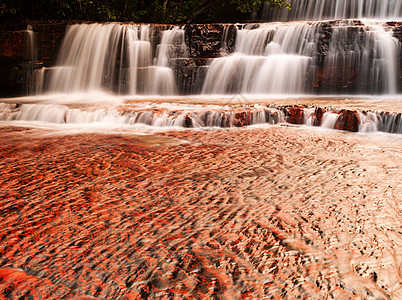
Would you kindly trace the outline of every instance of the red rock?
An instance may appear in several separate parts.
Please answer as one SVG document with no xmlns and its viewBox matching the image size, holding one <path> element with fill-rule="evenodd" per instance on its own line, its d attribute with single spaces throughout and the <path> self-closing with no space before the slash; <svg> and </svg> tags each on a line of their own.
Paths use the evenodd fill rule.
<svg viewBox="0 0 402 300">
<path fill-rule="evenodd" d="M 251 113 L 248 111 L 243 111 L 239 110 L 241 111 L 236 112 L 234 117 L 233 120 L 233 126 L 236 127 L 242 127 L 247 126 L 252 124 L 252 122 Z"/>
<path fill-rule="evenodd" d="M 357 112 L 355 111 L 345 110 L 340 111 L 340 116 L 337 121 L 335 125 L 335 129 L 339 130 L 343 130 L 353 132 L 358 132 L 359 130 L 360 119 Z"/>
<path fill-rule="evenodd" d="M 74 300 L 98 300 L 99 298 L 92 297 L 88 296 L 84 295 L 86 296 L 79 296 L 71 298 L 69 299 Z"/>
<path fill-rule="evenodd" d="M 291 124 L 304 124 L 304 108 L 299 106 L 291 106 L 293 107 L 288 107 L 286 108 L 287 122 Z"/>
<path fill-rule="evenodd" d="M 322 120 L 323 116 L 327 109 L 318 107 L 315 111 L 313 117 L 313 126 L 321 126 L 322 122 Z"/>
</svg>

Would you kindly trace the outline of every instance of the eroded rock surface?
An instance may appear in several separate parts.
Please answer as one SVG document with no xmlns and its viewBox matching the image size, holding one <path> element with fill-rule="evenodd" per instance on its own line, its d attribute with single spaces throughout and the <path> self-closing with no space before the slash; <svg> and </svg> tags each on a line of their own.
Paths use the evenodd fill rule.
<svg viewBox="0 0 402 300">
<path fill-rule="evenodd" d="M 358 298 L 397 299 L 402 296 L 400 271 L 401 251 L 401 207 L 402 153 L 399 139 L 378 138 L 373 140 L 349 134 L 323 133 L 294 128 L 273 127 L 268 129 L 244 129 L 172 132 L 146 137 L 102 135 L 52 136 L 34 129 L 2 129 L 0 148 L 0 241 L 0 297 L 42 299 L 96 297 L 102 299 L 280 299 L 354 299 Z M 159 139 L 185 142 L 160 146 Z"/>
</svg>

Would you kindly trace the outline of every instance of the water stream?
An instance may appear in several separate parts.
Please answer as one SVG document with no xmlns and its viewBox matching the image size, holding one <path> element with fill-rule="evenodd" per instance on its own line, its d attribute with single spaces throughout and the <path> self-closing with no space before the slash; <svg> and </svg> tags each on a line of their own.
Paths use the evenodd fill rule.
<svg viewBox="0 0 402 300">
<path fill-rule="evenodd" d="M 402 17 L 402 0 L 382 1 L 371 0 L 305 1 L 290 1 L 293 10 L 270 11 L 264 17 L 271 22 L 251 24 L 231 24 L 224 26 L 217 32 L 220 50 L 218 55 L 196 57 L 192 51 L 188 26 L 169 26 L 109 23 L 103 24 L 77 24 L 68 27 L 55 65 L 47 68 L 37 68 L 36 37 L 30 26 L 27 30 L 27 69 L 32 71 L 27 78 L 28 93 L 45 96 L 63 94 L 108 94 L 112 97 L 181 96 L 189 97 L 189 103 L 196 94 L 212 97 L 227 97 L 231 103 L 237 97 L 296 97 L 306 95 L 362 96 L 373 95 L 398 98 L 402 91 L 401 62 L 401 43 L 398 38 L 394 23 Z M 109 107 L 101 113 L 102 108 L 81 103 L 79 110 L 53 103 L 47 104 L 26 104 L 22 101 L 13 108 L 5 104 L 0 106 L 1 121 L 43 121 L 52 123 L 99 122 L 110 121 L 127 124 L 142 123 L 153 126 L 206 127 L 212 126 L 225 127 L 237 126 L 231 121 L 222 121 L 222 111 L 218 115 L 209 106 L 177 111 L 169 109 L 160 113 L 151 110 L 145 113 L 139 108 L 128 117 L 126 110 L 115 111 Z M 360 131 L 382 131 L 400 133 L 400 117 L 387 117 L 387 122 L 377 111 L 359 109 Z M 321 127 L 334 128 L 339 113 L 327 108 Z M 264 123 L 264 117 L 256 115 L 254 106 L 246 105 L 240 109 L 252 115 L 246 125 L 253 125 L 255 120 Z M 213 45 L 207 38 L 209 32 L 202 32 L 206 27 L 202 27 L 196 49 L 207 49 Z M 191 73 L 195 78 L 186 86 L 182 79 Z M 306 110 L 304 124 L 309 125 L 313 120 Z M 205 111 L 207 111 L 212 121 L 206 121 Z M 239 112 L 233 110 L 225 113 L 234 115 Z M 306 105 L 307 110 L 312 110 L 316 107 Z M 392 118 L 391 125 L 384 125 Z M 267 106 L 262 111 L 269 110 Z"/>
<path fill-rule="evenodd" d="M 266 4 L 263 13 L 263 19 L 268 20 L 278 20 L 282 21 L 301 20 L 312 20 L 335 19 L 346 19 L 355 18 L 360 19 L 364 18 L 387 19 L 401 19 L 402 13 L 402 1 L 398 0 L 289 0 L 292 9 L 272 10 L 269 4 Z"/>
</svg>

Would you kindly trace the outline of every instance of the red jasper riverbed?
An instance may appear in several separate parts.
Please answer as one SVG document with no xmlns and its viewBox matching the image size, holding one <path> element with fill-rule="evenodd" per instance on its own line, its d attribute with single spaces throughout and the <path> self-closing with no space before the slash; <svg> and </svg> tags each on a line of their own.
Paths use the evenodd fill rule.
<svg viewBox="0 0 402 300">
<path fill-rule="evenodd" d="M 64 135 L 36 129 L 0 128 L 0 299 L 183 299 L 400 299 L 402 295 L 401 283 L 402 245 L 402 149 L 400 136 L 360 135 L 338 132 L 325 132 L 290 127 L 170 132 L 146 136 L 99 134 Z"/>
</svg>

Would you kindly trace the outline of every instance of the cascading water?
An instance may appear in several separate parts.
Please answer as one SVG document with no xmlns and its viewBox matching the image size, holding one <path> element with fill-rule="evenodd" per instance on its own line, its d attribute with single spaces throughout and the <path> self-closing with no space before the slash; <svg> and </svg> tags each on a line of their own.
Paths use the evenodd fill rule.
<svg viewBox="0 0 402 300">
<path fill-rule="evenodd" d="M 368 22 L 362 23 L 355 21 L 342 21 L 331 27 L 331 37 L 324 60 L 323 71 L 320 76 L 328 88 L 324 91 L 333 94 L 347 88 L 351 91 L 358 94 L 396 94 L 398 91 L 398 57 L 400 45 L 397 39 L 393 38 L 391 31 L 386 31 L 382 25 L 375 22 Z"/>
<path fill-rule="evenodd" d="M 27 30 L 23 31 L 26 35 L 25 42 L 25 51 L 24 64 L 23 68 L 24 70 L 25 86 L 27 93 L 32 95 L 39 94 L 42 92 L 43 75 L 44 73 L 42 69 L 37 68 L 38 59 L 37 38 L 36 34 L 33 30 L 32 26 L 28 24 Z"/>
<path fill-rule="evenodd" d="M 148 94 L 167 94 L 171 95 L 177 93 L 173 70 L 170 68 L 172 60 L 179 57 L 187 57 L 187 48 L 185 44 L 184 31 L 178 27 L 175 27 L 171 30 L 163 32 L 161 42 L 157 47 L 156 56 L 154 60 L 154 67 L 150 70 L 148 82 L 149 82 L 149 87 Z"/>
<path fill-rule="evenodd" d="M 255 29 L 246 26 L 238 31 L 235 51 L 233 55 L 216 59 L 212 62 L 206 78 L 203 93 L 210 94 L 257 93 L 262 94 L 273 93 L 292 94 L 301 93 L 305 91 L 308 76 L 310 61 L 314 57 L 317 27 L 306 23 L 294 23 L 292 24 L 263 24 Z"/>
<path fill-rule="evenodd" d="M 277 22 L 254 24 L 198 25 L 192 24 L 185 27 L 107 23 L 103 24 L 80 24 L 68 26 L 55 67 L 38 69 L 43 65 L 36 50 L 36 34 L 30 26 L 26 31 L 27 51 L 24 64 L 27 70 L 27 83 L 30 94 L 49 93 L 83 94 L 90 97 L 103 94 L 90 92 L 104 92 L 130 96 L 127 101 L 133 101 L 133 95 L 159 95 L 196 94 L 200 92 L 207 95 L 215 94 L 228 95 L 238 94 L 277 95 L 342 95 L 348 94 L 363 95 L 394 95 L 401 92 L 401 54 L 402 26 L 397 22 L 377 20 L 402 17 L 401 0 L 389 1 L 306 1 L 292 2 L 292 11 L 287 15 L 271 17 L 275 20 L 298 19 L 298 13 L 313 21 L 325 18 L 360 16 L 365 20 L 350 20 Z M 43 104 L 34 104 L 0 108 L 0 121 L 36 121 L 48 123 L 100 123 L 145 124 L 155 126 L 207 127 L 223 127 L 242 126 L 272 122 L 266 109 L 247 106 L 240 108 L 227 109 L 224 113 L 198 107 L 190 112 L 186 110 L 170 111 L 156 109 L 131 112 L 97 109 L 93 112 L 87 97 L 79 103 L 81 109 Z M 348 131 L 383 131 L 393 133 L 401 133 L 400 114 L 384 114 L 360 111 L 358 116 L 354 115 L 355 124 Z M 343 120 L 339 111 L 327 110 L 318 118 L 315 108 L 306 108 L 303 116 L 289 123 L 343 129 Z M 229 95 L 228 102 L 234 101 Z M 115 97 L 124 102 L 122 97 Z"/>
<path fill-rule="evenodd" d="M 329 28 L 328 22 L 314 22 L 270 23 L 255 25 L 248 25 L 238 29 L 235 54 L 218 58 L 211 63 L 204 85 L 203 94 L 232 94 L 236 93 L 257 94 L 303 94 L 307 93 L 340 94 L 396 94 L 399 90 L 399 71 L 397 67 L 399 63 L 400 43 L 392 34 L 391 30 L 385 28 L 382 23 L 372 21 L 363 23 L 358 21 L 333 21 Z"/>
<path fill-rule="evenodd" d="M 231 56 L 215 59 L 210 66 L 203 90 L 205 94 L 225 94 L 240 93 L 263 94 L 299 94 L 308 93 L 333 94 L 395 94 L 400 92 L 399 63 L 400 43 L 383 21 L 367 21 L 362 22 L 346 20 L 310 23 L 303 22 L 295 23 L 272 23 L 244 26 L 238 30 L 235 53 Z M 263 19 L 274 21 L 311 20 L 361 18 L 390 19 L 402 19 L 402 0 L 330 0 L 308 0 L 296 1 L 290 0 L 291 10 L 272 10 L 266 5 Z"/>
<path fill-rule="evenodd" d="M 186 28 L 175 27 L 162 29 L 149 25 L 119 24 L 83 24 L 70 26 L 65 36 L 56 66 L 37 72 L 36 82 L 43 82 L 43 86 L 36 87 L 36 91 L 72 93 L 70 92 L 104 91 L 127 95 L 158 95 L 195 94 L 201 92 L 205 94 L 271 94 L 288 95 L 311 94 L 396 94 L 401 91 L 400 62 L 400 43 L 390 27 L 383 21 L 337 20 L 333 21 L 270 23 L 225 26 L 221 33 L 221 49 L 210 63 L 200 63 L 205 57 L 198 61 L 194 54 L 189 55 L 189 38 L 186 34 Z M 311 19 L 321 19 L 323 15 L 331 17 L 348 17 L 352 12 L 359 11 L 358 17 L 401 17 L 401 0 L 389 1 L 346 1 L 306 1 L 292 2 L 292 14 L 299 14 L 312 15 Z M 201 38 L 196 49 L 209 48 Z M 233 32 L 237 32 L 235 39 L 228 40 Z M 189 74 L 197 77 L 189 79 Z M 314 13 L 309 12 L 314 6 Z"/>
<path fill-rule="evenodd" d="M 153 54 L 154 50 L 151 41 L 151 30 L 150 25 L 125 25 L 113 24 L 86 24 L 74 25 L 69 28 L 64 39 L 56 66 L 48 69 L 44 84 L 44 90 L 50 92 L 77 92 L 103 90 L 132 95 L 141 94 L 151 94 L 170 95 L 175 94 L 175 81 L 173 72 L 169 67 L 169 60 L 179 52 L 171 48 L 181 47 L 184 42 L 184 31 L 176 27 L 162 32 L 162 39 L 157 51 L 157 57 L 153 64 Z"/>
<path fill-rule="evenodd" d="M 272 21 L 312 20 L 341 19 L 346 19 L 355 18 L 360 19 L 364 18 L 387 19 L 392 19 L 394 20 L 401 19 L 402 13 L 402 0 L 289 0 L 287 1 L 291 6 L 291 10 L 284 9 L 278 10 L 272 9 L 268 3 L 264 7 L 262 19 Z"/>
</svg>

